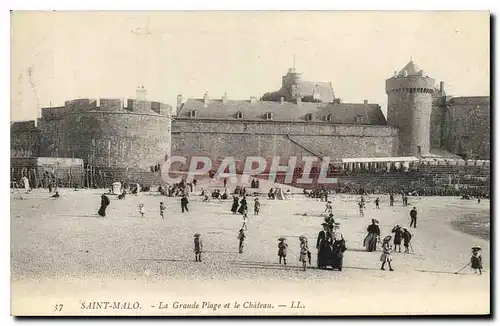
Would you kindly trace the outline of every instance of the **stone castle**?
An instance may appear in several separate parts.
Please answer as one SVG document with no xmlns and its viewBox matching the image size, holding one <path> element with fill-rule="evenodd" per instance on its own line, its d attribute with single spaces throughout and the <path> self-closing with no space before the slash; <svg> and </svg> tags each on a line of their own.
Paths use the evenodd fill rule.
<svg viewBox="0 0 500 326">
<path fill-rule="evenodd" d="M 328 157 L 335 161 L 377 158 L 405 157 L 422 159 L 433 158 L 453 158 L 490 160 L 490 97 L 453 97 L 446 95 L 443 81 L 436 87 L 435 80 L 425 75 L 412 60 L 406 66 L 386 81 L 386 91 L 388 98 L 387 118 L 379 105 L 370 103 L 344 103 L 335 96 L 331 83 L 304 81 L 301 75 L 291 68 L 282 79 L 282 87 L 277 91 L 264 94 L 261 98 L 252 97 L 247 100 L 233 100 L 224 95 L 220 98 L 211 98 L 207 92 L 202 98 L 184 99 L 182 95 L 178 96 L 175 116 L 171 117 L 171 107 L 166 104 L 146 100 L 146 90 L 142 87 L 137 90 L 137 98 L 124 101 L 120 99 L 80 99 L 68 101 L 61 107 L 43 108 L 41 117 L 36 121 L 11 122 L 11 157 L 61 157 L 82 159 L 85 166 L 121 170 L 154 171 L 153 167 L 162 164 L 167 156 L 209 156 L 215 163 L 227 156 L 233 156 L 242 163 L 247 156 L 280 157 L 285 163 L 291 155 L 300 158 L 305 156 Z"/>
</svg>

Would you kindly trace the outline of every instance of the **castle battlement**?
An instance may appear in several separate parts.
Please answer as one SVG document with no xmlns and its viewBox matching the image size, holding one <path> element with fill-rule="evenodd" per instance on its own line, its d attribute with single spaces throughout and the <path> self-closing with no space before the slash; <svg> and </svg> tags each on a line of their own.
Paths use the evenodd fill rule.
<svg viewBox="0 0 500 326">
<path fill-rule="evenodd" d="M 149 101 L 133 99 L 107 98 L 81 98 L 72 100 L 65 101 L 64 106 L 46 108 L 42 108 L 42 120 L 60 119 L 65 115 L 70 114 L 87 113 L 103 112 L 145 114 L 152 115 L 159 115 L 167 117 L 170 117 L 171 113 L 171 106 L 167 104 L 156 101 Z"/>
</svg>

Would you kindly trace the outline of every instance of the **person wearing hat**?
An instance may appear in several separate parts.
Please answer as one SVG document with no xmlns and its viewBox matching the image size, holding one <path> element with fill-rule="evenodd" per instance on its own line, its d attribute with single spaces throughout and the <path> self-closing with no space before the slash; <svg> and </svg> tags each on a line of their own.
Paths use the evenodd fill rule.
<svg viewBox="0 0 500 326">
<path fill-rule="evenodd" d="M 367 227 L 367 231 L 368 233 L 364 240 L 363 244 L 366 248 L 367 251 L 370 252 L 376 251 L 377 241 L 380 236 L 380 229 L 378 225 L 378 221 L 374 219 L 372 219 L 372 224 Z"/>
<path fill-rule="evenodd" d="M 480 276 L 481 274 L 482 276 L 482 257 L 481 252 L 480 254 L 481 249 L 479 246 L 475 246 L 470 249 L 472 249 L 471 260 L 471 266 L 474 270 L 475 275 L 478 271 Z"/>
<path fill-rule="evenodd" d="M 391 232 L 394 233 L 394 248 L 395 252 L 397 248 L 399 245 L 399 252 L 401 252 L 401 241 L 403 232 L 399 224 L 396 224 L 393 228 Z"/>
<path fill-rule="evenodd" d="M 255 198 L 254 203 L 254 215 L 258 215 L 259 213 L 260 207 L 260 203 L 258 198 Z"/>
<path fill-rule="evenodd" d="M 278 249 L 279 263 L 280 265 L 283 257 L 284 265 L 288 264 L 286 262 L 287 250 L 288 244 L 287 246 L 286 239 L 283 237 L 279 237 L 281 238 L 278 238 L 279 243 L 278 244 Z"/>
<path fill-rule="evenodd" d="M 201 255 L 203 247 L 202 241 L 199 233 L 195 233 L 197 234 L 194 234 L 194 246 L 195 260 L 201 262 Z"/>
<path fill-rule="evenodd" d="M 329 222 L 322 222 L 323 229 L 318 234 L 316 247 L 317 251 L 317 268 L 324 268 L 330 264 L 332 238 L 332 235 Z"/>
<path fill-rule="evenodd" d="M 380 209 L 379 205 L 380 201 L 381 200 L 377 197 L 375 200 L 376 209 Z"/>
<path fill-rule="evenodd" d="M 166 207 L 163 202 L 160 202 L 160 215 L 163 220 L 164 218 L 164 212 L 166 209 Z"/>
<path fill-rule="evenodd" d="M 244 231 L 244 229 L 240 229 L 239 232 L 238 236 L 239 242 L 239 252 L 240 254 L 243 253 L 244 241 L 246 237 Z"/>
<path fill-rule="evenodd" d="M 300 243 L 300 252 L 299 261 L 301 261 L 303 265 L 303 271 L 307 270 L 306 269 L 306 264 L 308 260 L 308 256 L 309 250 L 308 246 L 307 239 L 304 235 L 302 235 L 299 237 Z"/>
<path fill-rule="evenodd" d="M 385 263 L 388 263 L 390 270 L 390 271 L 394 271 L 391 265 L 392 258 L 391 257 L 390 253 L 391 247 L 389 243 L 392 237 L 393 236 L 386 236 L 383 240 L 383 244 L 382 246 L 383 252 L 380 258 L 381 263 L 382 261 L 381 270 L 385 270 L 384 265 L 385 267 Z"/>
<path fill-rule="evenodd" d="M 403 228 L 402 231 L 402 235 L 401 235 L 404 242 L 403 243 L 405 249 L 404 253 L 409 253 L 409 249 L 410 243 L 412 236 L 410 232 L 405 228 Z"/>
<path fill-rule="evenodd" d="M 333 241 L 332 250 L 332 268 L 342 271 L 343 263 L 343 253 L 347 250 L 345 242 L 343 235 L 340 231 L 340 223 L 336 222 L 338 223 L 334 223 Z"/>
</svg>

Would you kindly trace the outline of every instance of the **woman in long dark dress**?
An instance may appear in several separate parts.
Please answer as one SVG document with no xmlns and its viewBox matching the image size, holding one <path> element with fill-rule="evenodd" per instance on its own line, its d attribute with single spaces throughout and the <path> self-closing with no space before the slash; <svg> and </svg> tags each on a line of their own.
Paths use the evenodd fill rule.
<svg viewBox="0 0 500 326">
<path fill-rule="evenodd" d="M 99 215 L 103 217 L 105 216 L 105 212 L 107 207 L 110 203 L 109 198 L 105 195 L 103 194 L 101 197 L 101 204 L 100 208 L 98 212 Z"/>
<path fill-rule="evenodd" d="M 239 203 L 239 201 L 237 197 L 235 196 L 233 196 L 233 203 L 231 208 L 231 212 L 232 210 L 233 214 L 236 214 L 238 209 Z"/>
<path fill-rule="evenodd" d="M 376 251 L 377 240 L 380 236 L 380 229 L 375 219 L 372 219 L 372 224 L 367 227 L 367 229 L 368 235 L 365 237 L 364 242 L 364 247 L 365 245 L 367 251 L 370 252 Z"/>
<path fill-rule="evenodd" d="M 318 235 L 316 248 L 318 249 L 317 266 L 319 268 L 324 268 L 331 264 L 331 258 L 332 254 L 331 249 L 332 238 L 330 230 L 328 223 L 324 222 L 322 225 L 324 229 L 320 231 Z"/>
<path fill-rule="evenodd" d="M 238 208 L 238 213 L 243 214 L 247 211 L 247 203 L 246 198 L 244 195 L 240 202 L 240 206 L 241 205 L 239 209 Z"/>
</svg>

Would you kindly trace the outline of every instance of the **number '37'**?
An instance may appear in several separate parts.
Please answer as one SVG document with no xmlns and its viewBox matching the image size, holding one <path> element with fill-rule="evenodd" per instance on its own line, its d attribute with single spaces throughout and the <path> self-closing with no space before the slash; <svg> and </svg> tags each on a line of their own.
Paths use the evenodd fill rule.
<svg viewBox="0 0 500 326">
<path fill-rule="evenodd" d="M 61 311 L 62 311 L 63 307 L 63 304 L 56 304 L 54 307 L 54 312 Z"/>
</svg>

